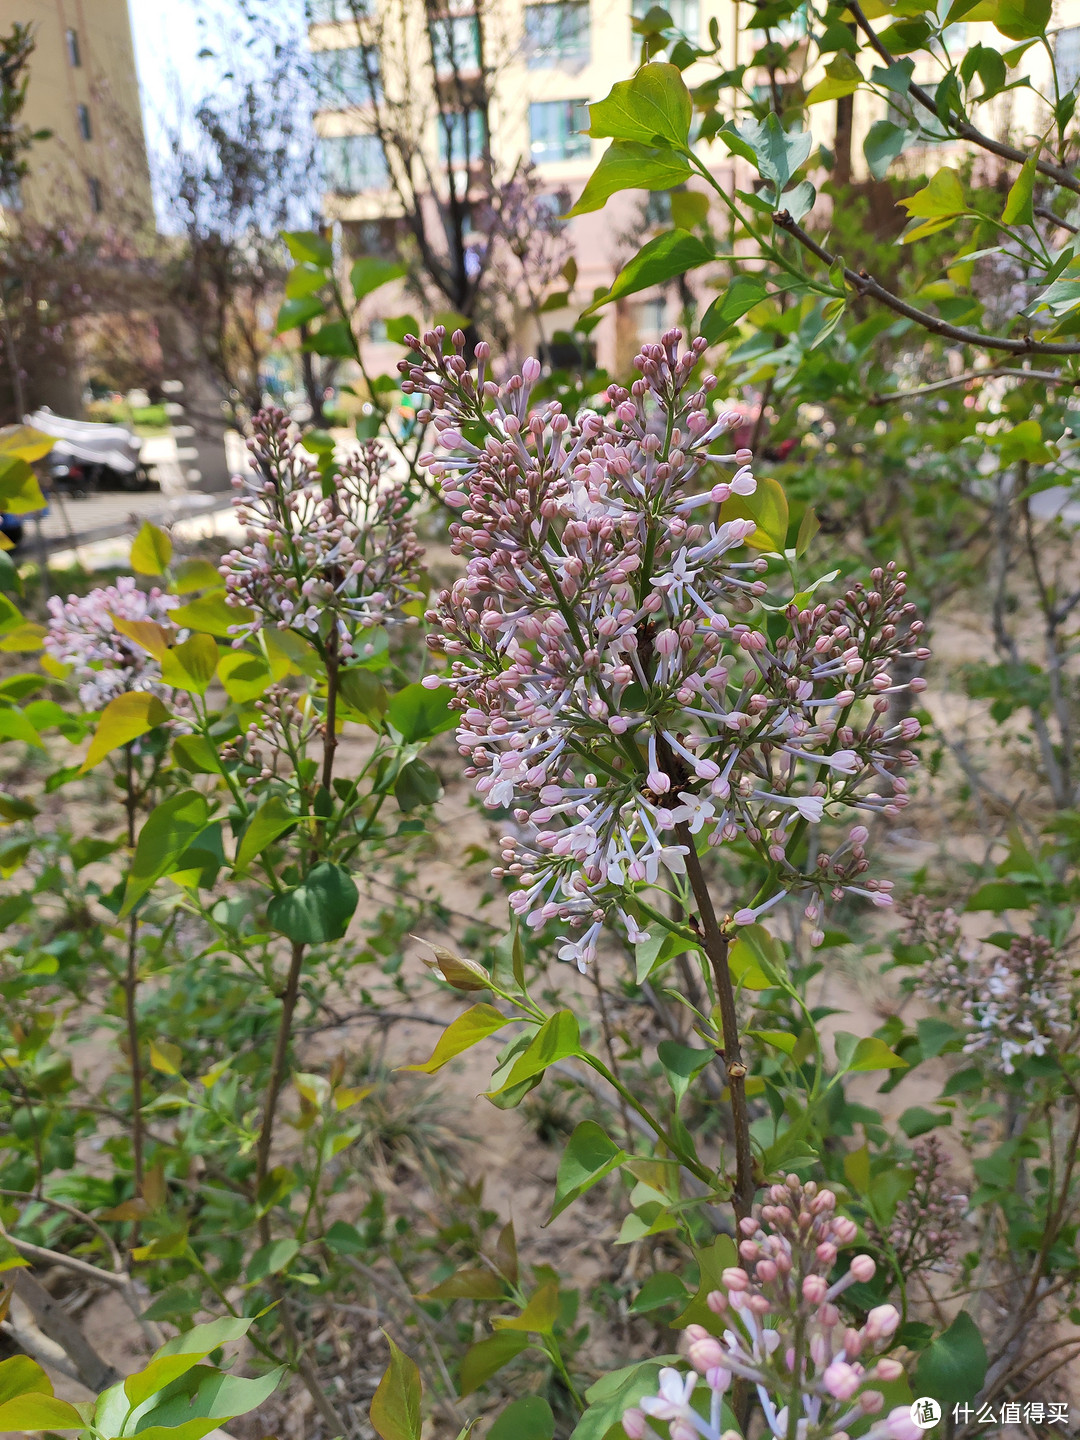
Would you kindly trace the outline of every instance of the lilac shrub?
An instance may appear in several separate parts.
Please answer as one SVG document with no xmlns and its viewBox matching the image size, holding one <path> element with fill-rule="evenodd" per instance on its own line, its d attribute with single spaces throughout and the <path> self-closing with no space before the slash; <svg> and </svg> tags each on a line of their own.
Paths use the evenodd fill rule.
<svg viewBox="0 0 1080 1440">
<path fill-rule="evenodd" d="M 630 1440 L 660 1440 L 652 1421 L 666 1424 L 669 1440 L 721 1440 L 724 1431 L 722 1401 L 734 1379 L 748 1383 L 754 1390 L 769 1434 L 781 1440 L 793 1434 L 804 1440 L 844 1437 L 869 1416 L 881 1416 L 866 1433 L 874 1440 L 915 1440 L 920 1433 L 904 1404 L 884 1415 L 883 1386 L 899 1379 L 904 1370 L 898 1361 L 882 1353 L 889 1348 L 901 1320 L 898 1310 L 888 1303 L 873 1308 L 860 1328 L 845 1323 L 835 1301 L 853 1284 L 872 1280 L 876 1264 L 868 1254 L 855 1254 L 841 1279 L 830 1280 L 841 1249 L 856 1240 L 857 1227 L 849 1218 L 837 1215 L 834 1192 L 791 1177 L 769 1189 L 767 1202 L 739 1224 L 741 1266 L 728 1267 L 722 1274 L 722 1288 L 709 1293 L 706 1304 L 724 1328 L 718 1337 L 699 1324 L 687 1327 L 689 1374 L 669 1367 L 660 1371 L 658 1395 L 647 1396 L 623 1415 L 623 1427 Z M 702 1379 L 706 1394 L 704 1413 L 694 1402 Z"/>
<path fill-rule="evenodd" d="M 271 406 L 255 415 L 249 447 L 256 468 L 250 477 L 235 477 L 237 515 L 246 532 L 244 545 L 227 553 L 219 563 L 231 604 L 253 610 L 251 621 L 235 626 L 235 646 L 267 625 L 313 637 L 325 630 L 325 616 L 332 616 L 342 659 L 352 657 L 357 632 L 399 617 L 403 605 L 419 598 L 418 577 L 423 554 L 408 513 L 409 503 L 401 485 L 386 483 L 386 454 L 374 442 L 342 461 L 332 481 L 325 485 L 312 457 L 302 449 L 289 417 Z"/>
<path fill-rule="evenodd" d="M 749 924 L 787 893 L 806 892 L 806 912 L 818 933 L 825 899 L 853 893 L 888 906 L 890 883 L 866 878 L 864 815 L 896 815 L 904 804 L 916 719 L 886 725 L 895 662 L 926 658 L 903 578 L 890 565 L 830 604 L 803 598 L 782 608 L 787 630 L 778 640 L 770 637 L 766 558 L 745 553 L 757 523 L 744 513 L 725 518 L 724 503 L 754 497 L 750 451 L 715 448 L 739 417 L 708 408 L 717 380 L 698 371 L 705 341 L 682 348 L 675 329 L 636 356 L 637 380 L 607 390 L 608 413 L 565 414 L 557 401 L 531 402 L 541 365 L 531 358 L 501 386 L 488 376 L 489 347 L 477 346 L 475 373 L 466 362 L 461 331 L 446 354 L 441 326 L 412 343 L 418 357 L 402 363 L 404 391 L 424 395 L 442 454 L 422 457 L 460 517 L 451 528 L 452 549 L 467 557 L 466 573 L 434 603 L 429 644 L 452 659 L 449 682 L 462 715 L 458 744 L 487 806 L 512 810 L 518 830 L 503 837 L 500 869 L 517 883 L 511 904 L 535 928 L 555 918 L 570 928 L 559 955 L 586 970 L 605 921 L 616 916 L 634 942 L 645 905 L 634 889 L 683 870 L 699 835 L 714 847 L 745 839 L 770 870 L 768 891 L 730 918 Z M 797 838 L 826 819 L 849 822 L 848 836 L 804 870 L 795 860 Z"/>
</svg>

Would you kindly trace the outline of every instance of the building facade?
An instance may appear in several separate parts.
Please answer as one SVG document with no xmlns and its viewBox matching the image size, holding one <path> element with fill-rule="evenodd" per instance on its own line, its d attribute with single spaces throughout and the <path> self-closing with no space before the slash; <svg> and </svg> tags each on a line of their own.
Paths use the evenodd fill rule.
<svg viewBox="0 0 1080 1440">
<path fill-rule="evenodd" d="M 50 138 L 35 142 L 30 155 L 30 170 L 16 194 L 2 197 L 5 208 L 22 210 L 28 220 L 50 225 L 61 223 L 81 232 L 106 227 L 134 234 L 153 227 L 153 210 L 138 83 L 127 0 L 0 0 L 0 27 L 6 31 L 17 21 L 31 26 L 35 42 L 23 120 L 33 130 L 50 131 Z"/>
<path fill-rule="evenodd" d="M 376 111 L 398 116 L 408 110 L 416 147 L 437 190 L 439 174 L 483 157 L 495 176 L 509 173 L 520 158 L 530 159 L 554 203 L 577 199 L 608 142 L 588 137 L 588 106 L 630 75 L 640 59 L 641 39 L 632 29 L 632 19 L 646 14 L 654 0 L 448 0 L 433 11 L 431 0 L 311 0 L 309 37 L 316 80 L 316 112 L 327 218 L 343 223 L 360 251 L 389 247 L 400 210 L 375 124 Z M 666 223 L 665 196 L 615 195 L 600 212 L 573 218 L 568 236 L 579 267 L 563 323 L 611 281 L 654 224 Z M 888 108 L 876 97 L 860 94 L 849 118 L 853 180 L 868 180 L 862 145 L 873 121 L 888 118 L 912 131 L 899 166 L 914 176 L 950 163 L 950 144 L 928 116 Z M 679 317 L 679 295 L 670 287 L 609 306 L 594 336 L 601 363 L 621 370 L 641 342 L 655 338 Z M 716 37 L 722 66 L 737 67 L 764 38 L 745 33 L 750 7 L 733 0 L 660 0 L 682 33 L 707 45 Z M 979 125 L 998 136 L 1039 133 L 1047 122 L 1034 89 L 1008 90 L 979 111 Z M 1062 90 L 1080 84 L 1080 0 L 1056 0 L 1054 46 Z M 450 81 L 468 102 L 469 77 L 483 78 L 490 134 L 481 133 L 482 117 L 475 109 L 448 127 L 433 88 Z M 1012 46 L 991 23 L 952 25 L 946 35 L 953 63 L 975 44 L 1004 52 Z M 699 155 L 730 193 L 736 182 L 736 163 L 720 140 L 700 147 Z M 835 102 L 813 106 L 810 113 L 817 140 L 829 148 L 836 144 L 839 112 Z M 938 56 L 918 56 L 914 79 L 931 88 L 943 69 Z M 1037 47 L 1028 53 L 1034 87 L 1050 83 L 1050 59 Z M 716 76 L 716 62 L 685 71 L 690 87 Z M 796 15 L 773 37 L 797 43 L 802 28 Z M 439 16 L 437 44 L 427 38 L 433 12 Z M 808 87 L 822 77 L 814 69 L 803 80 Z M 520 341 L 529 346 L 527 320 Z"/>
</svg>

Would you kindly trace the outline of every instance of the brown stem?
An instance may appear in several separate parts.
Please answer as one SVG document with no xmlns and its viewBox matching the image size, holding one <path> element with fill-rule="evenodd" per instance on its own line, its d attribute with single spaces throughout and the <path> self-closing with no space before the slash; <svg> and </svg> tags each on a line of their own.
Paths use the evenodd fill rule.
<svg viewBox="0 0 1080 1440">
<path fill-rule="evenodd" d="M 282 1011 L 277 1034 L 257 1145 L 256 1204 L 260 1203 L 259 1193 L 268 1174 L 277 1104 L 284 1081 L 293 1021 L 298 997 L 305 947 L 301 942 L 293 942 L 289 970 L 282 998 Z M 260 1234 L 264 1245 L 270 1241 L 270 1225 L 268 1213 L 264 1213 L 260 1221 Z"/>
<path fill-rule="evenodd" d="M 124 987 L 126 1027 L 132 1088 L 132 1146 L 135 1195 L 142 1195 L 144 1163 L 144 1141 L 142 1107 L 143 1089 L 136 1003 L 138 980 L 138 916 L 134 913 L 129 917 Z M 128 844 L 133 853 L 136 843 L 136 817 L 137 799 L 134 782 L 134 770 L 131 744 L 125 747 L 125 799 Z"/>
<path fill-rule="evenodd" d="M 893 311 L 913 321 L 932 334 L 962 343 L 1014 354 L 1072 355 L 1080 354 L 1080 344 L 1040 341 L 1029 338 L 1002 337 L 950 324 L 930 313 L 919 309 L 890 291 L 866 271 L 857 272 L 845 266 L 842 271 L 845 280 L 859 295 L 869 295 Z M 772 215 L 773 225 L 789 234 L 830 270 L 838 258 L 815 241 L 811 235 L 796 222 L 786 209 Z"/>
<path fill-rule="evenodd" d="M 678 843 L 687 848 L 686 863 L 688 875 L 701 921 L 703 947 L 711 965 L 720 1009 L 736 1154 L 736 1181 L 732 1199 L 736 1217 L 739 1221 L 750 1214 L 756 1188 L 745 1088 L 746 1067 L 742 1059 L 734 990 L 728 963 L 729 941 L 720 928 L 692 835 L 686 823 L 675 826 Z"/>
</svg>

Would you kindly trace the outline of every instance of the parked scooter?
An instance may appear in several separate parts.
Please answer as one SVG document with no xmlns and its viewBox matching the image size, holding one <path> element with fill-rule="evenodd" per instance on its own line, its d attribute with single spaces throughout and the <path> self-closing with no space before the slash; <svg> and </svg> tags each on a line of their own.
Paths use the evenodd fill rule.
<svg viewBox="0 0 1080 1440">
<path fill-rule="evenodd" d="M 82 498 L 106 489 L 141 492 L 156 484 L 140 459 L 141 440 L 124 426 L 68 420 L 44 408 L 27 417 L 27 423 L 48 435 L 56 437 L 56 442 L 47 459 L 51 481 L 57 490 L 73 498 Z"/>
</svg>

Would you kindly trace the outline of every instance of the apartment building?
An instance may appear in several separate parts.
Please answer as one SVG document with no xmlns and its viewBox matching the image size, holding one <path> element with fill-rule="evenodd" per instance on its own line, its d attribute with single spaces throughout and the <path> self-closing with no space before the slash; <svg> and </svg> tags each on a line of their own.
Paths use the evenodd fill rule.
<svg viewBox="0 0 1080 1440">
<path fill-rule="evenodd" d="M 447 0 L 432 65 L 423 0 L 368 0 L 370 11 L 355 0 L 313 0 L 309 35 L 318 79 L 317 121 L 328 217 L 340 222 L 359 251 L 390 245 L 399 208 L 389 183 L 381 143 L 372 130 L 371 81 L 379 54 L 393 57 L 378 82 L 392 102 L 412 101 L 417 143 L 432 176 L 489 152 L 494 174 L 507 173 L 521 156 L 530 158 L 554 203 L 577 198 L 607 143 L 589 138 L 587 106 L 631 73 L 640 55 L 640 39 L 631 29 L 632 16 L 645 14 L 654 0 Z M 571 301 L 575 314 L 640 245 L 648 220 L 663 221 L 664 197 L 615 196 L 602 211 L 572 219 L 570 235 L 579 270 Z M 594 336 L 601 363 L 622 367 L 640 342 L 654 338 L 678 317 L 678 298 L 669 287 L 610 306 Z M 930 116 L 860 96 L 852 124 L 853 177 L 867 178 L 861 145 L 873 121 L 888 118 L 919 132 L 900 164 L 914 175 L 949 162 L 950 144 Z M 707 35 L 715 22 L 725 63 L 733 66 L 746 59 L 755 40 L 743 31 L 749 8 L 735 0 L 666 0 L 665 7 L 681 30 L 692 39 Z M 431 90 L 450 69 L 458 83 L 477 70 L 481 54 L 487 82 L 491 136 L 482 135 L 479 111 L 462 114 L 447 135 Z M 1032 134 L 1046 128 L 1047 117 L 1034 89 L 1010 90 L 979 112 L 979 124 L 995 133 Z M 1080 84 L 1080 0 L 1056 0 L 1054 39 L 1061 89 Z M 946 41 L 954 61 L 975 43 L 1003 52 L 1012 46 L 989 22 L 950 26 Z M 736 163 L 719 141 L 698 152 L 727 189 L 734 185 Z M 837 106 L 826 102 L 810 111 L 819 141 L 830 148 L 836 140 Z M 1050 59 L 1036 47 L 1026 58 L 1033 87 L 1049 87 Z M 943 70 L 939 58 L 922 56 L 914 78 L 932 88 Z M 397 47 L 371 44 L 374 24 L 393 28 Z M 711 64 L 686 71 L 691 86 L 716 73 Z M 785 41 L 798 40 L 801 24 L 796 16 L 782 30 Z M 526 321 L 521 343 L 530 341 Z"/>
<path fill-rule="evenodd" d="M 153 225 L 153 210 L 139 91 L 127 0 L 0 0 L 0 27 L 6 31 L 17 21 L 31 26 L 35 40 L 24 118 L 31 129 L 51 131 L 50 138 L 36 142 L 31 153 L 31 169 L 15 194 L 0 196 L 2 208 L 22 210 L 29 219 L 70 224 L 76 231 L 107 227 L 131 234 Z"/>
</svg>

